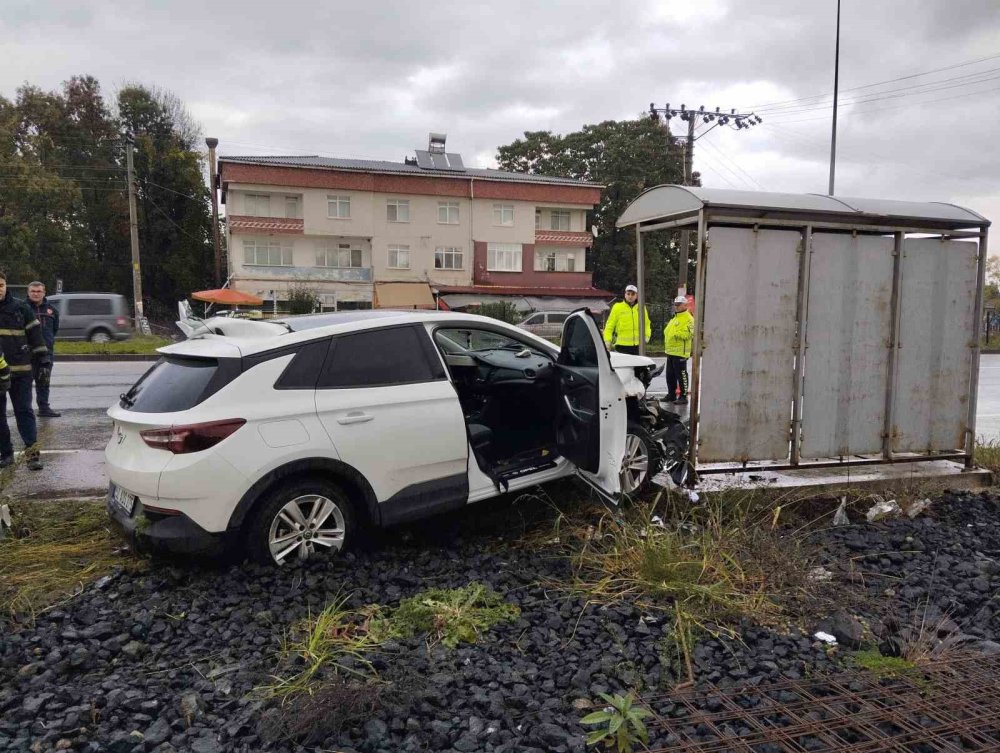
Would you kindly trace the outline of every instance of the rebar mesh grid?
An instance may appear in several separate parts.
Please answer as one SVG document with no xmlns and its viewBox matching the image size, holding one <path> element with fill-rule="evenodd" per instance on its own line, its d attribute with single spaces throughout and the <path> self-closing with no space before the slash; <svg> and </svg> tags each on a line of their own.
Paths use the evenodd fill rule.
<svg viewBox="0 0 1000 753">
<path fill-rule="evenodd" d="M 969 655 L 936 661 L 913 671 L 889 676 L 858 670 L 734 689 L 711 687 L 642 699 L 654 715 L 648 726 L 658 741 L 665 740 L 667 746 L 650 750 L 654 753 L 955 753 L 962 751 L 1000 751 L 1000 656 Z"/>
</svg>

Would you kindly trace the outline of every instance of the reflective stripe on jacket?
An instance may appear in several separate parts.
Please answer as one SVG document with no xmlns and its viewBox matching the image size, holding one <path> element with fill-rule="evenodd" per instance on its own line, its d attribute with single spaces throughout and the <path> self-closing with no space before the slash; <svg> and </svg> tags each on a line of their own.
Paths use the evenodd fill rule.
<svg viewBox="0 0 1000 753">
<path fill-rule="evenodd" d="M 637 304 L 631 306 L 623 300 L 612 306 L 603 334 L 605 342 L 609 345 L 614 344 L 625 346 L 635 346 L 639 344 L 638 334 L 639 330 L 639 309 Z M 649 318 L 648 309 L 644 309 L 644 318 L 645 342 L 649 341 L 651 334 L 651 327 Z"/>
<path fill-rule="evenodd" d="M 49 351 L 44 341 L 41 326 L 30 306 L 26 303 L 13 297 L 9 288 L 6 295 L 0 302 L 0 349 L 14 375 L 23 374 L 31 375 L 32 364 L 39 365 L 51 363 Z"/>
<path fill-rule="evenodd" d="M 694 319 L 690 312 L 684 311 L 675 314 L 668 322 L 664 329 L 665 355 L 686 358 L 690 358 L 694 329 Z"/>
</svg>

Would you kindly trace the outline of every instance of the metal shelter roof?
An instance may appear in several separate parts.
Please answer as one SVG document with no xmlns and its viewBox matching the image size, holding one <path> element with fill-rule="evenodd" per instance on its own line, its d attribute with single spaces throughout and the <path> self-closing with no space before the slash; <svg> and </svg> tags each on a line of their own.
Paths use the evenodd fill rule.
<svg viewBox="0 0 1000 753">
<path fill-rule="evenodd" d="M 806 219 L 810 217 L 847 223 L 884 225 L 912 222 L 952 229 L 989 226 L 990 222 L 976 212 L 956 205 L 940 202 L 916 202 L 876 199 L 837 197 L 820 194 L 799 194 L 718 189 L 672 185 L 661 185 L 646 190 L 630 203 L 616 224 L 619 228 L 651 221 L 670 221 L 692 216 L 705 209 L 714 214 L 727 209 L 742 215 L 750 214 L 762 218 L 776 215 Z"/>
</svg>

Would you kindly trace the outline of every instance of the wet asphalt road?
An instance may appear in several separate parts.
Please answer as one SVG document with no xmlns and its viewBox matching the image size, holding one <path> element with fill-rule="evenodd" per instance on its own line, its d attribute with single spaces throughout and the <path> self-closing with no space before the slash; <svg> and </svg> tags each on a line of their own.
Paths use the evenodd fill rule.
<svg viewBox="0 0 1000 753">
<path fill-rule="evenodd" d="M 32 473 L 21 467 L 17 471 L 10 493 L 17 496 L 43 499 L 76 496 L 100 496 L 106 492 L 107 482 L 104 472 L 103 450 L 110 434 L 111 423 L 105 412 L 150 366 L 151 362 L 58 362 L 53 373 L 51 403 L 63 415 L 59 419 L 39 419 L 39 435 L 44 448 L 45 470 Z M 1000 355 L 984 355 L 981 362 L 977 431 L 982 438 L 1000 441 Z M 650 388 L 655 392 L 666 392 L 665 379 L 661 376 Z M 8 400 L 8 423 L 19 446 L 13 419 Z"/>
</svg>

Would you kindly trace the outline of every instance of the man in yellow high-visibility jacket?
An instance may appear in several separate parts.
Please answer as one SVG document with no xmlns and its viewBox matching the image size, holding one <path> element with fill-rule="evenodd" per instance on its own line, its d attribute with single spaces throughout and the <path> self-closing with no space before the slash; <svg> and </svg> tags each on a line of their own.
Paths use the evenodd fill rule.
<svg viewBox="0 0 1000 753">
<path fill-rule="evenodd" d="M 667 359 L 666 372 L 669 401 L 679 404 L 688 404 L 688 385 L 687 361 L 691 354 L 694 331 L 694 318 L 688 310 L 688 302 L 686 296 L 677 296 L 674 300 L 674 315 L 668 322 L 664 330 L 664 342 Z M 679 387 L 680 394 L 676 395 Z"/>
<path fill-rule="evenodd" d="M 639 351 L 639 309 L 637 303 L 638 291 L 635 285 L 628 285 L 625 290 L 624 300 L 617 303 L 612 306 L 603 334 L 606 344 L 619 352 L 637 355 Z M 648 311 L 644 306 L 644 341 L 648 344 L 651 334 L 651 328 Z"/>
</svg>

